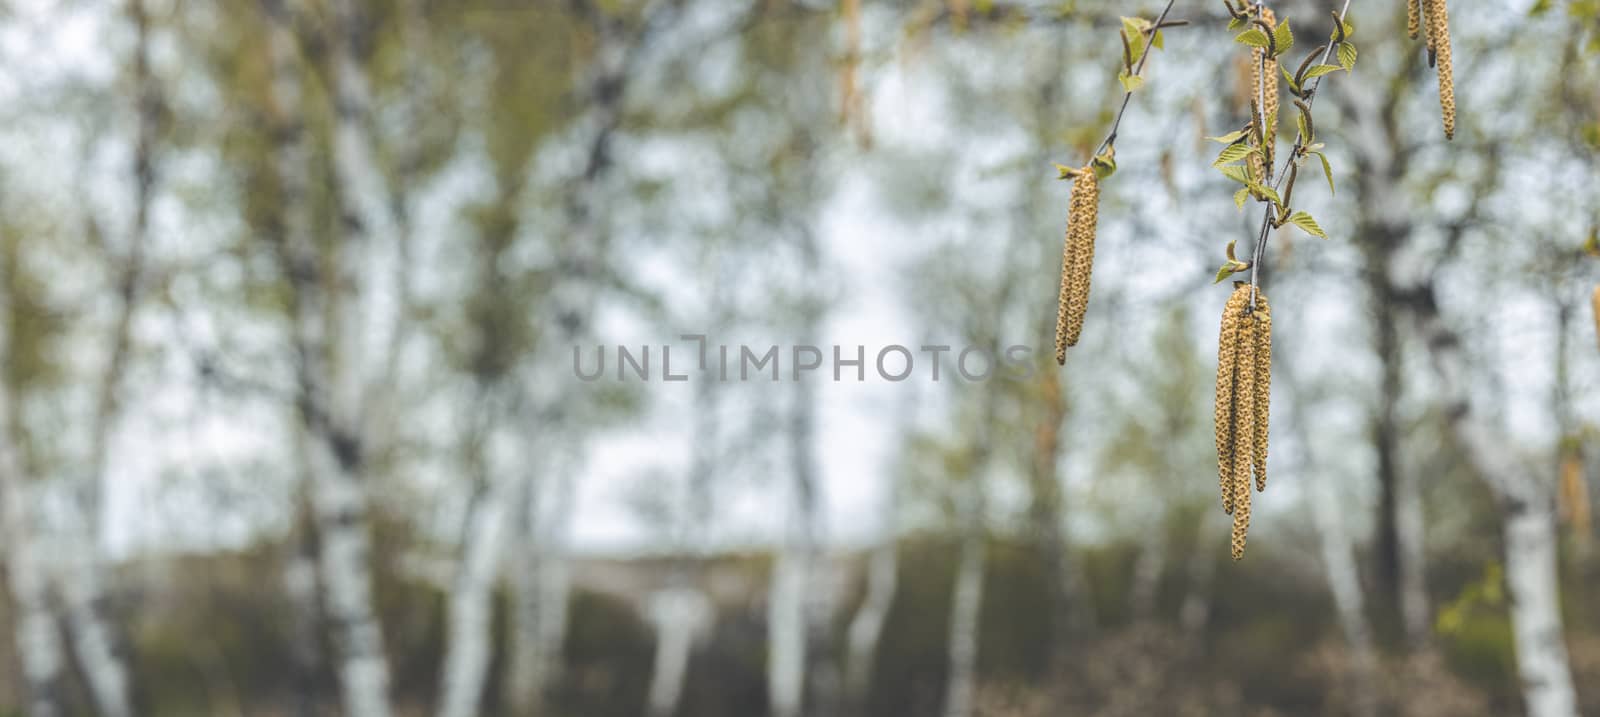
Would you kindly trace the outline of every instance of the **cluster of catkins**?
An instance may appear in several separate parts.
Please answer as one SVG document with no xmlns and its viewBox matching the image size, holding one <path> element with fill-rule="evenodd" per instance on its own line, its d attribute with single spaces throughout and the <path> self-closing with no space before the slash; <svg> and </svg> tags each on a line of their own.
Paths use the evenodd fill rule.
<svg viewBox="0 0 1600 717">
<path fill-rule="evenodd" d="M 1262 151 L 1251 155 L 1248 160 L 1251 173 L 1257 182 L 1265 184 L 1269 180 L 1273 166 L 1277 119 L 1279 107 L 1279 64 L 1277 59 L 1269 54 L 1265 48 L 1256 47 L 1251 50 L 1250 66 L 1251 78 L 1250 104 L 1252 119 L 1251 143 L 1261 147 Z M 1269 31 L 1277 26 L 1275 15 L 1270 8 L 1259 6 L 1259 19 Z"/>
<path fill-rule="evenodd" d="M 1271 315 L 1266 297 L 1256 290 L 1254 308 L 1250 308 L 1253 286 L 1240 282 L 1226 304 L 1221 324 L 1216 392 L 1215 423 L 1220 488 L 1223 510 L 1233 516 L 1231 543 L 1233 560 L 1240 560 L 1243 556 L 1250 516 L 1252 475 L 1257 492 L 1265 490 L 1271 374 Z"/>
<path fill-rule="evenodd" d="M 1444 129 L 1447 139 L 1452 139 L 1455 131 L 1456 108 L 1453 84 L 1453 72 L 1448 15 L 1445 0 L 1406 0 L 1408 7 L 1408 33 L 1411 39 L 1417 39 L 1420 34 L 1425 34 L 1430 64 L 1436 68 L 1437 72 Z"/>
<path fill-rule="evenodd" d="M 1074 178 L 1070 200 L 1068 224 L 1064 242 L 1056 333 L 1056 361 L 1064 365 L 1067 347 L 1076 345 L 1080 337 L 1089 297 L 1098 209 L 1099 187 L 1093 161 L 1082 169 L 1062 170 Z"/>
</svg>

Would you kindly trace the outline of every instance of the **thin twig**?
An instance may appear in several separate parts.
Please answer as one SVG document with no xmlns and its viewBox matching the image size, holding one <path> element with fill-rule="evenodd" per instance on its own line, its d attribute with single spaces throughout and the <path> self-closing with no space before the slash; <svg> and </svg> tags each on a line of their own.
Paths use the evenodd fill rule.
<svg viewBox="0 0 1600 717">
<path fill-rule="evenodd" d="M 1151 27 L 1150 36 L 1132 72 L 1132 76 L 1139 76 L 1154 45 L 1156 35 L 1165 24 L 1165 20 L 1176 0 L 1168 0 L 1168 3 Z M 1122 119 L 1131 99 L 1133 91 L 1125 91 L 1118 113 L 1108 134 L 1092 154 L 1091 159 L 1098 156 L 1113 144 L 1117 136 Z"/>
<path fill-rule="evenodd" d="M 1247 308 L 1253 310 L 1260 284 L 1259 279 L 1260 267 L 1264 259 L 1266 245 L 1270 235 L 1269 231 L 1273 214 L 1273 204 L 1267 199 L 1267 205 L 1252 256 L 1250 281 L 1251 289 L 1251 302 Z M 1291 151 L 1284 160 L 1283 170 L 1278 173 L 1277 179 L 1272 185 L 1275 191 L 1281 187 L 1290 163 L 1296 160 L 1307 138 L 1297 133 L 1297 138 Z M 1311 85 L 1307 87 L 1305 102 L 1308 110 L 1314 103 L 1324 74 L 1311 79 Z M 1351 0 L 1345 0 L 1337 17 L 1342 29 Z M 1330 42 L 1324 51 L 1320 64 L 1326 64 L 1337 43 Z M 1262 0 L 1257 0 L 1258 7 Z"/>
</svg>

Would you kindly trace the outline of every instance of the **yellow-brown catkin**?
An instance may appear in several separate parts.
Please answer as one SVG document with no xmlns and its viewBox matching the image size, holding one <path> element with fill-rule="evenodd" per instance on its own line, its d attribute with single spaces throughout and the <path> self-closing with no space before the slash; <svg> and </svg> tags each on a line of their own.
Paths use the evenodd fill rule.
<svg viewBox="0 0 1600 717">
<path fill-rule="evenodd" d="M 1255 440 L 1257 431 L 1255 372 L 1259 323 L 1252 314 L 1240 317 L 1237 341 L 1237 373 L 1234 396 L 1233 462 L 1234 518 L 1232 541 L 1232 553 L 1235 560 L 1242 559 L 1250 515 L 1251 474 L 1255 456 Z M 1248 301 L 1249 286 L 1237 290 L 1244 292 Z"/>
<path fill-rule="evenodd" d="M 1408 13 L 1407 21 L 1408 35 L 1410 39 L 1414 40 L 1418 38 L 1421 24 L 1420 17 L 1419 0 L 1406 0 Z"/>
<path fill-rule="evenodd" d="M 1218 361 L 1214 414 L 1220 492 L 1224 513 L 1234 513 L 1234 494 L 1235 392 L 1238 370 L 1238 335 L 1249 293 L 1236 290 L 1230 297 L 1223 312 L 1219 336 Z"/>
<path fill-rule="evenodd" d="M 1592 308 L 1597 340 L 1600 341 L 1600 286 L 1596 286 L 1592 295 Z"/>
<path fill-rule="evenodd" d="M 1453 70 L 1447 9 L 1445 0 L 1423 0 L 1428 27 L 1430 46 L 1436 53 L 1436 69 L 1438 76 L 1440 102 L 1442 111 L 1443 123 L 1447 139 L 1452 139 L 1455 131 L 1456 107 L 1453 83 Z"/>
<path fill-rule="evenodd" d="M 1268 56 L 1264 48 L 1254 48 L 1251 53 L 1252 101 L 1263 105 L 1257 108 L 1256 120 L 1262 133 L 1261 144 L 1263 152 L 1259 155 L 1252 155 L 1250 162 L 1259 181 L 1265 182 L 1274 162 L 1277 116 L 1279 105 L 1279 69 L 1277 59 Z M 1275 15 L 1270 8 L 1262 7 L 1260 18 L 1267 26 L 1275 28 L 1276 24 Z"/>
<path fill-rule="evenodd" d="M 1254 379 L 1255 432 L 1254 439 L 1254 475 L 1257 491 L 1264 491 L 1267 480 L 1267 462 L 1270 406 L 1271 366 L 1271 313 L 1266 297 L 1258 291 L 1256 307 L 1253 317 L 1256 322 L 1255 330 Z"/>
<path fill-rule="evenodd" d="M 1058 300 L 1058 316 L 1056 342 L 1056 358 L 1059 364 L 1064 364 L 1066 348 L 1078 344 L 1089 297 L 1098 209 L 1098 181 L 1092 163 L 1077 174 L 1073 186 L 1069 208 L 1068 226 L 1064 244 L 1061 285 Z"/>
</svg>

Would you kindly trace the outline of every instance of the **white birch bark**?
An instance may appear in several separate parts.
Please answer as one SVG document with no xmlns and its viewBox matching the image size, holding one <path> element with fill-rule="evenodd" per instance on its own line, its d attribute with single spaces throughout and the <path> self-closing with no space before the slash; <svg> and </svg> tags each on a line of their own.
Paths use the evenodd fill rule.
<svg viewBox="0 0 1600 717">
<path fill-rule="evenodd" d="M 1287 419 L 1292 431 L 1300 465 L 1311 479 L 1311 488 L 1307 496 L 1316 526 L 1324 572 L 1342 631 L 1352 656 L 1353 683 L 1347 686 L 1353 713 L 1359 717 L 1374 717 L 1378 712 L 1378 661 L 1373 642 L 1372 630 L 1365 613 L 1366 606 L 1356 559 L 1356 550 L 1339 510 L 1340 498 L 1330 482 L 1331 475 L 1316 475 L 1319 462 L 1314 460 L 1313 437 L 1305 420 L 1305 401 L 1310 400 L 1290 371 L 1279 370 L 1293 394 L 1288 404 Z"/>
<path fill-rule="evenodd" d="M 949 625 L 948 670 L 944 717 L 968 717 L 972 715 L 977 686 L 976 670 L 986 551 L 983 535 L 965 537 L 961 545 Z M 980 482 L 976 475 L 968 479 L 975 483 Z"/>
<path fill-rule="evenodd" d="M 800 549 L 790 547 L 780 551 L 774 566 L 768 609 L 769 653 L 767 675 L 771 713 L 773 717 L 798 717 L 801 713 L 805 672 L 806 646 L 806 629 L 804 617 L 804 591 L 807 580 L 808 559 Z"/>
<path fill-rule="evenodd" d="M 297 357 L 299 411 L 307 432 L 311 502 L 321 538 L 321 586 L 325 613 L 335 629 L 336 659 L 344 713 L 349 717 L 388 717 L 389 675 L 382 630 L 374 607 L 368 529 L 368 499 L 360 477 L 359 394 L 360 370 L 350 342 L 343 342 L 336 366 L 329 366 L 330 337 L 326 321 L 330 302 L 337 302 L 343 336 L 359 333 L 352 301 L 340 301 L 321 290 L 327 267 L 322 266 L 311 232 L 308 198 L 310 163 L 305 141 L 301 102 L 301 72 L 288 8 L 283 0 L 264 0 L 273 68 L 272 93 L 279 114 L 277 168 L 283 198 L 284 230 L 281 245 L 284 269 L 292 289 L 294 343 Z M 348 30 L 348 2 L 341 2 L 336 9 L 341 13 L 340 30 Z M 341 126 L 351 122 L 345 98 L 338 99 Z M 345 244 L 363 245 L 357 236 Z M 343 51 L 339 65 L 349 64 Z M 348 127 L 341 132 L 348 142 Z"/>
<path fill-rule="evenodd" d="M 492 452 L 495 424 L 492 396 L 496 390 L 494 383 L 482 385 L 472 405 L 481 408 L 481 413 L 466 440 L 479 490 L 468 509 L 463 529 L 463 543 L 456 577 L 450 593 L 447 621 L 447 643 L 440 679 L 439 717 L 469 717 L 479 713 L 492 652 L 493 591 L 497 581 L 506 531 L 506 511 L 513 505 L 518 489 L 516 474 L 496 469 Z"/>
<path fill-rule="evenodd" d="M 31 518 L 33 512 L 25 502 L 25 475 L 21 457 L 16 445 L 15 421 L 17 409 L 7 380 L 0 378 L 0 509 L 3 520 L 3 546 L 14 627 L 13 640 L 21 665 L 24 692 L 20 706 L 29 717 L 56 717 L 63 714 L 59 691 L 65 667 L 64 649 L 52 607 L 49 576 L 37 551 L 37 538 Z M 9 316 L 10 287 L 0 287 L 0 316 Z M 0 356 L 9 355 L 8 327 L 0 324 Z"/>
<path fill-rule="evenodd" d="M 1414 319 L 1420 340 L 1430 356 L 1440 383 L 1441 404 L 1456 444 L 1499 501 L 1505 539 L 1507 579 L 1513 601 L 1511 612 L 1514 643 L 1525 704 L 1530 717 L 1570 717 L 1577 714 L 1576 698 L 1560 613 L 1553 496 L 1551 489 L 1536 473 L 1536 465 L 1520 457 L 1473 395 L 1472 366 L 1462 339 L 1446 321 L 1432 277 L 1419 261 L 1373 268 L 1384 273 L 1390 295 L 1402 313 Z M 1361 206 L 1366 215 L 1362 220 L 1371 232 L 1383 232 L 1381 239 L 1400 241 L 1411 234 L 1411 212 L 1397 186 L 1406 156 L 1391 149 L 1402 146 L 1391 134 L 1398 123 L 1381 114 L 1394 109 L 1381 92 L 1345 84 L 1361 139 L 1352 146 L 1365 148 Z M 1485 170 L 1485 177 L 1499 177 L 1497 164 Z M 1463 221 L 1452 232 L 1471 224 Z"/>
<path fill-rule="evenodd" d="M 118 630 L 105 613 L 111 602 L 105 585 L 106 563 L 102 550 L 105 514 L 104 497 L 111 436 L 121 414 L 120 403 L 123 380 L 132 351 L 132 325 L 140 300 L 150 208 L 155 179 L 154 148 L 161 97 L 149 65 L 149 20 L 142 0 L 130 0 L 127 11 L 136 31 L 133 67 L 136 130 L 133 173 L 135 194 L 134 217 L 126 255 L 117 258 L 120 268 L 115 286 L 118 294 L 117 310 L 108 339 L 107 361 L 101 375 L 90 431 L 89 474 L 79 492 L 78 509 L 83 526 L 67 538 L 68 555 L 60 575 L 59 595 L 63 602 L 72 646 L 96 710 L 102 717 L 126 717 L 133 714 L 128 673 Z"/>
<path fill-rule="evenodd" d="M 968 432 L 972 437 L 970 474 L 965 476 L 960 508 L 963 531 L 953 594 L 948 637 L 948 666 L 943 717 L 972 717 L 977 688 L 977 667 L 986 557 L 987 522 L 987 492 L 985 486 L 989 470 L 993 436 L 992 427 L 997 414 L 998 391 L 980 387 L 982 407 L 976 423 Z M 1007 290 L 1002 289 L 999 305 L 1004 306 Z"/>
<path fill-rule="evenodd" d="M 848 706 L 854 714 L 865 714 L 879 644 L 898 587 L 898 554 L 899 510 L 901 474 L 906 461 L 900 460 L 901 465 L 889 467 L 885 473 L 887 483 L 881 511 L 883 526 L 879 542 L 868 558 L 866 569 L 866 595 L 847 629 L 847 655 L 845 663 L 845 692 Z M 910 446 L 913 438 L 918 401 L 916 391 L 907 386 L 908 396 L 901 409 L 900 424 L 902 451 Z"/>
<path fill-rule="evenodd" d="M 710 601 L 700 590 L 692 588 L 672 588 L 652 594 L 647 607 L 647 616 L 657 635 L 657 645 L 654 656 L 651 679 L 647 693 L 647 716 L 652 717 L 669 717 L 676 715 L 694 646 L 705 638 L 713 614 Z"/>
<path fill-rule="evenodd" d="M 1415 309 L 1422 338 L 1429 349 L 1447 399 L 1445 409 L 1458 445 L 1499 500 L 1504 533 L 1506 577 L 1511 599 L 1510 612 L 1518 671 L 1528 717 L 1574 717 L 1579 714 L 1561 613 L 1554 503 L 1550 487 L 1536 475 L 1537 466 L 1515 456 L 1513 445 L 1488 423 L 1471 394 L 1469 364 L 1461 338 L 1446 324 L 1431 284 L 1419 280 L 1415 285 L 1427 296 Z"/>
</svg>

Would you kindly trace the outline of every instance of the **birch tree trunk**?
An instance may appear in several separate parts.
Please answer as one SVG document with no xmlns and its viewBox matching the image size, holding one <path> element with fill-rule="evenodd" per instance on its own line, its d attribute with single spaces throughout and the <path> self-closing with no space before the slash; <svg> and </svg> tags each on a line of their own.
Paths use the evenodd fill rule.
<svg viewBox="0 0 1600 717">
<path fill-rule="evenodd" d="M 360 334 L 354 301 L 340 301 L 322 290 L 332 284 L 313 238 L 309 203 L 310 169 L 301 104 L 301 67 L 286 0 L 265 0 L 273 75 L 271 89 L 278 111 L 275 152 L 283 206 L 283 235 L 278 243 L 284 272 L 290 284 L 299 412 L 307 434 L 311 501 L 321 540 L 321 586 L 324 609 L 335 631 L 338 670 L 344 713 L 349 717 L 388 717 L 389 676 L 383 634 L 373 601 L 368 528 L 368 500 L 361 478 L 362 445 L 359 433 L 360 357 L 351 353 L 353 341 L 344 342 L 333 366 L 327 317 L 335 313 L 342 318 L 341 334 Z M 340 83 L 338 144 L 350 142 L 352 115 L 357 112 L 348 96 L 349 49 L 337 51 Z M 352 31 L 349 2 L 336 5 L 340 31 Z M 344 244 L 364 246 L 358 227 Z M 346 272 L 355 257 L 345 255 Z M 354 215 L 346 204 L 345 215 Z M 345 224 L 359 227 L 359 220 Z"/>
<path fill-rule="evenodd" d="M 1381 276 L 1383 296 L 1401 318 L 1410 318 L 1439 378 L 1442 408 L 1456 445 L 1498 499 L 1505 536 L 1507 580 L 1513 602 L 1511 612 L 1513 635 L 1524 699 L 1530 717 L 1570 717 L 1576 714 L 1576 698 L 1560 613 L 1553 496 L 1550 486 L 1536 475 L 1535 467 L 1519 457 L 1474 398 L 1471 365 L 1464 342 L 1444 317 L 1433 275 L 1418 261 L 1368 267 Z M 1343 85 L 1354 112 L 1358 168 L 1363 240 L 1398 245 L 1412 235 L 1411 214 L 1399 186 L 1411 154 L 1395 135 L 1397 104 L 1379 90 Z M 1490 165 L 1483 171 L 1466 219 L 1475 219 L 1488 191 L 1499 178 L 1498 154 L 1489 154 Z M 1448 228 L 1458 236 L 1472 221 L 1462 221 Z M 1416 63 L 1420 53 L 1411 53 L 1410 63 Z"/>
<path fill-rule="evenodd" d="M 1203 634 L 1209 625 L 1213 598 L 1215 576 L 1220 555 L 1212 546 L 1217 545 L 1224 534 L 1224 521 L 1218 518 L 1210 511 L 1204 511 L 1197 523 L 1194 540 L 1186 568 L 1187 583 L 1184 599 L 1181 604 L 1179 618 L 1182 629 L 1191 641 Z"/>
<path fill-rule="evenodd" d="M 12 396 L 9 378 L 0 376 L 0 512 L 3 522 L 3 548 L 14 622 L 13 642 L 21 664 L 24 692 L 20 706 L 29 717 L 57 717 L 63 714 L 60 691 L 65 665 L 64 649 L 52 607 L 49 576 L 37 551 L 35 531 L 31 518 L 34 511 L 25 502 L 25 468 L 16 442 L 18 407 Z M 12 286 L 0 286 L 0 356 L 10 356 L 9 316 Z M 16 269 L 7 267 L 0 275 L 10 276 Z"/>
<path fill-rule="evenodd" d="M 1536 475 L 1536 469 L 1511 453 L 1512 447 L 1490 426 L 1474 404 L 1463 340 L 1445 323 L 1432 281 L 1417 282 L 1416 301 L 1409 302 L 1448 398 L 1445 410 L 1457 443 L 1500 501 L 1505 545 L 1506 578 L 1511 598 L 1510 614 L 1519 675 L 1528 717 L 1576 717 L 1578 709 L 1561 612 L 1554 498 L 1549 486 Z"/>
<path fill-rule="evenodd" d="M 450 593 L 447 616 L 447 641 L 440 676 L 438 717 L 469 717 L 479 713 L 492 650 L 493 591 L 500 554 L 504 507 L 509 505 L 514 483 L 499 476 L 491 464 L 490 446 L 494 425 L 490 397 L 494 390 L 492 383 L 481 383 L 472 404 L 478 415 L 471 423 L 464 444 L 476 486 L 462 526 L 463 540 L 456 576 Z"/>
<path fill-rule="evenodd" d="M 658 636 L 648 693 L 646 714 L 650 717 L 670 717 L 676 713 L 686 678 L 691 655 L 696 643 L 705 638 L 712 614 L 711 603 L 701 590 L 681 586 L 652 594 L 647 610 L 647 615 Z"/>
<path fill-rule="evenodd" d="M 618 16 L 591 0 L 576 0 L 572 7 L 594 30 L 594 56 L 578 79 L 585 110 L 574 123 L 578 145 L 582 148 L 581 163 L 568 182 L 562 206 L 564 234 L 557 248 L 558 279 L 548 299 L 546 338 L 536 350 L 540 358 L 553 362 L 587 333 L 608 258 L 611 233 L 605 225 L 605 200 L 613 168 L 613 143 L 623 120 L 624 104 L 635 68 L 651 44 L 674 25 L 683 0 L 654 0 L 647 5 L 637 25 L 629 29 Z M 541 529 L 530 510 L 538 487 L 534 475 L 522 477 L 518 510 L 524 519 L 516 521 L 518 542 L 539 543 L 538 536 L 556 536 L 560 540 L 537 547 L 536 559 L 511 562 L 514 655 L 506 688 L 506 702 L 530 714 L 537 712 L 546 685 L 559 670 L 560 653 L 566 630 L 570 571 L 564 535 L 567 525 L 564 513 L 550 529 Z M 542 425 L 559 425 L 572 398 L 566 391 L 536 392 L 532 402 Z M 555 491 L 558 503 L 571 500 L 570 479 L 560 475 Z M 537 371 L 528 385 L 540 386 Z"/>
<path fill-rule="evenodd" d="M 72 532 L 65 569 L 61 571 L 59 589 L 74 650 L 97 712 L 104 717 L 126 717 L 132 714 L 128 674 L 123 655 L 126 648 L 115 626 L 105 613 L 111 603 L 105 586 L 106 562 L 102 553 L 105 513 L 104 497 L 111 436 L 121 414 L 120 403 L 123 380 L 132 351 L 132 325 L 141 296 L 151 201 L 155 182 L 154 152 L 161 99 L 149 62 L 150 26 L 143 0 L 130 0 L 127 11 L 136 32 L 133 66 L 136 131 L 133 163 L 134 215 L 126 256 L 116 258 L 121 267 L 116 282 L 118 304 L 108 341 L 107 360 L 100 379 L 90 431 L 89 473 L 79 493 L 78 512 L 84 528 Z"/>
<path fill-rule="evenodd" d="M 917 398 L 915 391 L 908 386 L 909 396 L 903 404 L 900 418 L 901 454 L 898 458 L 899 465 L 886 471 L 887 483 L 881 511 L 883 530 L 878 546 L 869 555 L 866 571 L 866 595 L 847 629 L 847 656 L 845 664 L 845 692 L 848 709 L 855 715 L 866 715 L 879 642 L 896 594 L 898 579 L 898 555 L 899 509 L 901 474 L 909 463 L 905 454 L 912 446 L 915 429 Z"/>
<path fill-rule="evenodd" d="M 1355 548 L 1338 509 L 1339 497 L 1330 483 L 1331 475 L 1316 475 L 1312 434 L 1305 420 L 1306 403 L 1311 399 L 1291 370 L 1280 369 L 1279 374 L 1287 379 L 1284 383 L 1291 392 L 1287 416 L 1298 454 L 1298 463 L 1313 480 L 1307 499 L 1316 525 L 1324 572 L 1342 631 L 1352 656 L 1354 679 L 1346 691 L 1350 696 L 1353 713 L 1359 717 L 1375 717 L 1378 713 L 1378 661 L 1374 646 L 1372 629 L 1367 619 Z"/>
<path fill-rule="evenodd" d="M 949 624 L 947 681 L 943 717 L 972 717 L 977 687 L 977 665 L 986 558 L 987 520 L 987 494 L 986 485 L 994 439 L 992 427 L 997 415 L 999 391 L 990 386 L 979 386 L 981 407 L 971 432 L 969 473 L 965 478 L 960 506 L 963 529 Z"/>
<path fill-rule="evenodd" d="M 768 616 L 769 643 L 768 686 L 772 717 L 798 717 L 802 712 L 806 674 L 807 644 L 806 593 L 815 552 L 814 540 L 817 482 L 813 453 L 814 417 L 814 389 L 805 379 L 795 383 L 787 429 L 790 446 L 791 509 L 788 533 L 774 565 Z M 813 315 L 806 322 L 813 330 L 817 322 Z"/>
</svg>

